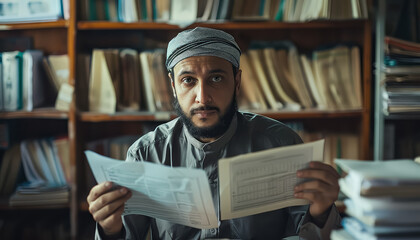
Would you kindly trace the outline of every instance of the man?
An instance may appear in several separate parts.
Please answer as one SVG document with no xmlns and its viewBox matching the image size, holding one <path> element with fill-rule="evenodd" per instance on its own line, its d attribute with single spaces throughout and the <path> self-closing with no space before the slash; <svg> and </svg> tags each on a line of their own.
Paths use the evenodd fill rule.
<svg viewBox="0 0 420 240">
<path fill-rule="evenodd" d="M 281 146 L 302 143 L 301 139 L 294 131 L 277 121 L 262 116 L 237 111 L 236 96 L 241 86 L 241 71 L 239 67 L 240 49 L 231 35 L 219 30 L 204 28 L 182 31 L 168 44 L 166 66 L 169 72 L 174 95 L 176 99 L 175 107 L 180 117 L 157 127 L 154 131 L 143 136 L 129 148 L 126 161 L 148 161 L 171 166 L 179 166 L 204 169 L 208 176 L 216 211 L 219 212 L 219 200 L 217 166 L 219 159 Z M 124 203 L 131 197 L 131 193 L 127 188 L 112 189 L 112 183 L 107 182 L 93 187 L 88 197 L 89 210 L 97 223 L 96 237 L 104 239 L 124 238 L 129 239 L 144 239 L 150 226 L 153 239 L 195 239 L 218 238 L 243 239 L 277 239 L 298 234 L 304 239 L 315 239 L 328 238 L 331 229 L 339 226 L 340 218 L 334 206 L 339 191 L 338 180 L 339 176 L 333 168 L 320 162 L 311 162 L 309 169 L 298 171 L 297 177 L 312 179 L 295 187 L 295 197 L 308 200 L 312 203 L 308 206 L 291 207 L 231 220 L 222 221 L 217 229 L 202 230 L 171 223 L 167 221 L 138 215 L 129 215 L 122 217 Z"/>
</svg>

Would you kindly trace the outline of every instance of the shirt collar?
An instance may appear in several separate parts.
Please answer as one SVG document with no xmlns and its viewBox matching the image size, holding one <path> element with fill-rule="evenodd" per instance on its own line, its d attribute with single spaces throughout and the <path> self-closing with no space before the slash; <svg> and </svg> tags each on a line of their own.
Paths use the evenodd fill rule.
<svg viewBox="0 0 420 240">
<path fill-rule="evenodd" d="M 201 149 L 205 151 L 216 151 L 220 149 L 228 143 L 234 134 L 236 130 L 237 126 L 237 112 L 233 117 L 229 127 L 225 133 L 220 137 L 214 141 L 208 143 L 204 143 L 200 141 L 191 135 L 188 130 L 184 124 L 184 133 L 188 142 L 191 144 L 196 148 Z"/>
</svg>

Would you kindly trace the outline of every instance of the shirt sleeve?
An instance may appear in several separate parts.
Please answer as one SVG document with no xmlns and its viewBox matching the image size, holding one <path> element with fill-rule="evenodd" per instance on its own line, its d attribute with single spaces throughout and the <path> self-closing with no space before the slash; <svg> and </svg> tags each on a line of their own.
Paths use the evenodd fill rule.
<svg viewBox="0 0 420 240">
<path fill-rule="evenodd" d="M 105 236 L 105 235 L 102 229 L 99 225 L 100 224 L 96 223 L 95 238 L 95 240 L 123 240 L 125 237 L 125 232 L 124 227 L 122 231 L 122 232 L 112 236 Z"/>
<path fill-rule="evenodd" d="M 314 222 L 311 221 L 311 217 L 308 210 L 301 224 L 299 234 L 299 239 L 315 239 L 317 240 L 330 239 L 330 234 L 333 229 L 341 228 L 340 222 L 341 224 L 341 217 L 334 204 L 330 210 L 328 217 L 325 223 L 322 227 L 317 226 Z"/>
</svg>

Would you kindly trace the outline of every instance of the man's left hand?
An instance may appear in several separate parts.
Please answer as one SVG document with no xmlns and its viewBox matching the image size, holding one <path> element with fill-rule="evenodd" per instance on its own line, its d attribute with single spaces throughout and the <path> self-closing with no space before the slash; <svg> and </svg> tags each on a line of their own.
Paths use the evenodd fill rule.
<svg viewBox="0 0 420 240">
<path fill-rule="evenodd" d="M 310 201 L 310 206 L 309 210 L 312 217 L 317 217 L 321 215 L 330 208 L 333 203 L 337 200 L 339 192 L 339 187 L 338 180 L 340 176 L 335 169 L 331 166 L 321 162 L 313 161 L 309 163 L 309 168 L 297 171 L 297 177 L 302 178 L 310 179 L 311 180 L 300 184 L 295 187 L 294 192 L 295 192 L 294 197 L 302 199 L 306 199 Z"/>
</svg>

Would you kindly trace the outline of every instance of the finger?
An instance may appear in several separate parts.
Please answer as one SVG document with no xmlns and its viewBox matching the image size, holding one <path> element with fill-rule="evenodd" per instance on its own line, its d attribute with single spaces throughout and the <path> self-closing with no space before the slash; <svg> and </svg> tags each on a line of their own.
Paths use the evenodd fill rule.
<svg viewBox="0 0 420 240">
<path fill-rule="evenodd" d="M 124 210 L 124 205 L 122 205 L 113 213 L 106 218 L 102 220 L 98 221 L 98 222 L 102 227 L 105 232 L 106 232 L 106 228 L 107 230 L 109 226 L 115 226 L 115 223 L 119 221 L 123 221 L 121 220 L 121 216 Z"/>
<path fill-rule="evenodd" d="M 325 182 L 331 185 L 337 185 L 338 183 L 338 178 L 334 175 L 329 172 L 324 170 L 312 169 L 303 169 L 305 170 L 300 170 L 297 172 L 297 176 L 300 178 L 310 178 L 320 180 Z"/>
<path fill-rule="evenodd" d="M 124 197 L 125 195 L 129 193 L 128 189 L 126 188 L 118 188 L 118 189 L 111 191 L 101 195 L 101 196 L 94 201 L 89 204 L 89 210 L 92 214 L 99 210 L 105 206 L 119 199 Z"/>
<path fill-rule="evenodd" d="M 108 181 L 97 185 L 92 188 L 87 198 L 87 201 L 89 204 L 94 201 L 99 197 L 105 193 L 111 190 L 113 183 Z"/>
<path fill-rule="evenodd" d="M 320 198 L 320 194 L 319 194 L 316 192 L 297 192 L 299 193 L 295 193 L 294 196 L 296 198 L 304 199 L 308 200 L 311 204 L 317 201 L 319 201 L 318 199 Z"/>
<path fill-rule="evenodd" d="M 325 183 L 321 181 L 308 181 L 295 186 L 294 190 L 295 192 L 310 191 L 314 191 L 326 193 L 332 192 L 332 186 Z"/>
<path fill-rule="evenodd" d="M 123 208 L 124 210 L 124 205 L 127 200 L 132 196 L 132 192 L 128 192 L 127 195 L 125 195 L 102 207 L 96 210 L 94 210 L 95 207 L 92 208 L 92 215 L 95 221 L 99 222 L 104 220 L 108 218 L 116 213 L 118 213 L 118 209 Z"/>
<path fill-rule="evenodd" d="M 316 161 L 311 161 L 309 165 L 311 169 L 318 169 L 327 171 L 334 175 L 338 178 L 340 177 L 339 173 L 330 165 L 326 164 L 322 162 Z"/>
</svg>

